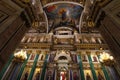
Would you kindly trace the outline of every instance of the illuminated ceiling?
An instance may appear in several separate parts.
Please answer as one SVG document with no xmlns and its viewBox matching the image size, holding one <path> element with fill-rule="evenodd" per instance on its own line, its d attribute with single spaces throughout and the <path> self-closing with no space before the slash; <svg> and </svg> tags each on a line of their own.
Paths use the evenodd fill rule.
<svg viewBox="0 0 120 80">
<path fill-rule="evenodd" d="M 69 3 L 59 3 L 55 4 L 49 5 L 43 8 L 47 16 L 48 22 L 48 32 L 49 32 L 54 29 L 60 27 L 68 27 L 76 30 L 79 31 L 79 27 L 80 17 L 83 10 L 83 6 L 82 8 L 80 5 Z"/>
</svg>

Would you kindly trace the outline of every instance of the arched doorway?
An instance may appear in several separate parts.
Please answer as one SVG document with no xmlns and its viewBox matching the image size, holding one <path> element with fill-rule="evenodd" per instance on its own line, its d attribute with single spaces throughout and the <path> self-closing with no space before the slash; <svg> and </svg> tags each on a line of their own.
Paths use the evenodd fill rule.
<svg viewBox="0 0 120 80">
<path fill-rule="evenodd" d="M 69 80 L 69 73 L 68 75 L 69 71 L 69 64 L 71 60 L 71 58 L 69 54 L 61 53 L 59 54 L 55 57 L 55 58 L 57 65 L 57 77 L 56 75 L 57 80 Z"/>
</svg>

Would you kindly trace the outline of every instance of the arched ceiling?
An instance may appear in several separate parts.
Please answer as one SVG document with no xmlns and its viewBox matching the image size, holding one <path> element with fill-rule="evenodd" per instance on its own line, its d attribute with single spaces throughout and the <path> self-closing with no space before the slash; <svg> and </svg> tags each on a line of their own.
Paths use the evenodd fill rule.
<svg viewBox="0 0 120 80">
<path fill-rule="evenodd" d="M 64 27 L 62 26 L 67 27 L 77 30 L 78 31 L 79 31 L 79 27 L 80 17 L 83 10 L 83 8 L 80 4 L 70 3 L 65 3 L 61 2 L 63 3 L 58 2 L 55 4 L 53 4 L 45 6 L 43 9 L 45 12 L 47 16 L 48 22 L 48 32 L 49 32 L 54 29 L 60 27 Z"/>
</svg>

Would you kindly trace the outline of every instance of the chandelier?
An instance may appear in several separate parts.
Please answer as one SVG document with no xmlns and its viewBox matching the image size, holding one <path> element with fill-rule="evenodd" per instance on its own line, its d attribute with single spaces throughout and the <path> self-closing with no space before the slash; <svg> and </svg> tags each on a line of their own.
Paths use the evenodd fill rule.
<svg viewBox="0 0 120 80">
<path fill-rule="evenodd" d="M 18 52 L 14 54 L 14 61 L 21 62 L 25 61 L 27 58 L 27 56 L 26 51 L 21 50 L 21 51 Z"/>
<path fill-rule="evenodd" d="M 113 65 L 114 61 L 113 55 L 112 57 L 110 54 L 109 54 L 105 52 L 104 51 L 101 55 L 100 53 L 100 62 L 105 65 L 108 66 L 109 66 Z"/>
</svg>

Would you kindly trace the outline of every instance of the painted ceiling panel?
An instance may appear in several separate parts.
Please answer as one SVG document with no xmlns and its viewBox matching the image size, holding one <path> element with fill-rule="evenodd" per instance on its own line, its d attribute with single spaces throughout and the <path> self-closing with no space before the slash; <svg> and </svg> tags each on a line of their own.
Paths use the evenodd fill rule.
<svg viewBox="0 0 120 80">
<path fill-rule="evenodd" d="M 45 7 L 44 10 L 46 13 L 48 20 L 48 26 L 49 24 L 48 30 L 51 31 L 51 30 L 56 28 L 59 27 L 63 27 L 63 26 L 72 28 L 78 30 L 79 30 L 79 22 L 81 14 L 83 10 L 83 7 L 79 6 L 81 5 L 71 4 L 66 3 L 62 4 L 64 3 L 58 3 L 60 4 L 56 4 Z"/>
</svg>

